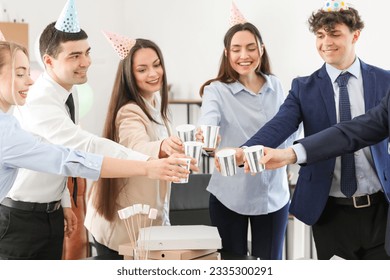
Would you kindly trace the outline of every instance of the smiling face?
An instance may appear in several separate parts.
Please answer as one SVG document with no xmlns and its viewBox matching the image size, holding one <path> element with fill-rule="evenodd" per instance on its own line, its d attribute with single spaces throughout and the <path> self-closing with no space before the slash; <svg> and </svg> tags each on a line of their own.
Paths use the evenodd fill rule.
<svg viewBox="0 0 390 280">
<path fill-rule="evenodd" d="M 323 28 L 319 29 L 316 33 L 316 44 L 317 50 L 320 55 L 325 62 L 329 64 L 338 69 L 342 70 L 346 69 L 354 62 L 356 54 L 355 53 L 355 44 L 358 39 L 360 35 L 360 30 L 358 30 L 351 32 L 349 28 L 344 24 L 336 24 L 333 29 L 327 31 Z"/>
<path fill-rule="evenodd" d="M 225 54 L 229 51 L 229 61 L 232 68 L 241 76 L 245 76 L 254 73 L 259 67 L 261 61 L 261 57 L 263 52 L 262 47 L 259 49 L 258 43 L 254 34 L 246 30 L 240 31 L 233 35 L 230 46 L 228 50 L 225 50 Z"/>
<path fill-rule="evenodd" d="M 12 66 L 12 61 L 10 53 L 6 56 L 5 56 L 8 60 L 4 66 L 0 70 L 0 103 L 1 109 L 5 112 L 9 110 L 12 105 L 19 105 L 21 106 L 25 104 L 29 87 L 34 83 L 30 76 L 30 70 L 29 61 L 27 56 L 22 50 L 18 49 L 15 53 L 14 62 L 14 66 Z"/>
<path fill-rule="evenodd" d="M 133 60 L 132 69 L 137 86 L 142 96 L 147 99 L 152 96 L 153 93 L 158 91 L 162 88 L 163 78 L 164 72 L 159 58 L 155 50 L 151 48 L 141 48 L 135 52 L 133 56 Z"/>
<path fill-rule="evenodd" d="M 87 73 L 88 69 L 91 64 L 90 51 L 90 47 L 87 40 L 79 40 L 75 41 L 68 41 L 60 45 L 61 50 L 56 58 L 55 57 L 45 54 L 43 58 L 47 71 L 52 78 L 59 84 L 64 88 L 69 91 L 73 85 L 80 84 L 87 82 Z"/>
</svg>

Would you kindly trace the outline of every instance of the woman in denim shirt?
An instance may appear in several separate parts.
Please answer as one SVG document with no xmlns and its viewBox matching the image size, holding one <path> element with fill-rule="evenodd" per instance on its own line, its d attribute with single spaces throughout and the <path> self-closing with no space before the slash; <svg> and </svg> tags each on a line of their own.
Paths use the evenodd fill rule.
<svg viewBox="0 0 390 280">
<path fill-rule="evenodd" d="M 220 147 L 238 147 L 253 135 L 261 127 L 276 114 L 285 97 L 279 79 L 272 75 L 269 58 L 259 31 L 253 24 L 247 22 L 234 25 L 227 32 L 224 39 L 224 49 L 217 78 L 208 81 L 200 88 L 200 94 L 203 98 L 199 125 L 219 125 L 221 138 Z M 222 242 L 223 250 L 243 255 L 248 253 L 248 222 L 250 222 L 252 246 L 251 254 L 262 259 L 281 259 L 288 216 L 289 194 L 286 168 L 271 171 L 267 171 L 251 176 L 244 174 L 244 169 L 238 169 L 237 174 L 231 177 L 224 177 L 215 170 L 213 174 L 207 189 L 210 193 L 210 214 L 213 225 L 218 227 Z"/>
</svg>

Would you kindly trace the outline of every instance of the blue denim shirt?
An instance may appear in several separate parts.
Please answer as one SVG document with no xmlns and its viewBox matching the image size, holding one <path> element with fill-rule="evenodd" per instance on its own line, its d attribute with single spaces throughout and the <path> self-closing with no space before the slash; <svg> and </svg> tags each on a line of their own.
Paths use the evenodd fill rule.
<svg viewBox="0 0 390 280">
<path fill-rule="evenodd" d="M 259 93 L 254 93 L 247 89 L 239 82 L 229 84 L 214 82 L 205 87 L 201 110 L 201 115 L 198 121 L 198 125 L 220 125 L 221 142 L 218 148 L 229 147 L 238 147 L 244 143 L 278 112 L 279 107 L 283 103 L 285 96 L 279 79 L 272 75 L 263 75 L 266 81 Z M 244 173 L 243 168 L 237 168 L 238 173 L 231 177 L 225 177 L 215 170 L 212 175 L 207 190 L 215 196 L 228 208 L 238 213 L 246 215 L 258 215 L 274 212 L 285 206 L 289 199 L 289 192 L 286 168 L 264 171 L 254 176 Z M 291 144 L 290 140 L 279 147 L 284 147 Z"/>
</svg>

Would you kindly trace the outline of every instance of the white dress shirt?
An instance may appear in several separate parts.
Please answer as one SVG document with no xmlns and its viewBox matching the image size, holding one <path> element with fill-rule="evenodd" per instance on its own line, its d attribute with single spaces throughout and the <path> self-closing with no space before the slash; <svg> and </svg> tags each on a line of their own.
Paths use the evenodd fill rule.
<svg viewBox="0 0 390 280">
<path fill-rule="evenodd" d="M 78 100 L 76 87 L 73 87 L 69 92 L 57 84 L 46 72 L 38 78 L 34 85 L 30 88 L 25 106 L 19 107 L 14 111 L 15 116 L 17 117 L 23 128 L 33 133 L 38 135 L 52 143 L 66 146 L 75 149 L 117 158 L 125 158 L 135 160 L 146 160 L 150 157 L 126 148 L 110 140 L 96 136 L 82 129 L 77 125 L 78 121 Z M 44 203 L 62 199 L 62 207 L 71 207 L 69 192 L 66 186 L 66 177 L 57 175 L 46 174 L 24 169 L 20 169 L 19 173 L 11 190 L 8 196 L 15 200 Z M 75 113 L 76 125 L 70 118 L 68 110 L 65 103 L 70 93 L 73 94 L 75 105 Z"/>
</svg>

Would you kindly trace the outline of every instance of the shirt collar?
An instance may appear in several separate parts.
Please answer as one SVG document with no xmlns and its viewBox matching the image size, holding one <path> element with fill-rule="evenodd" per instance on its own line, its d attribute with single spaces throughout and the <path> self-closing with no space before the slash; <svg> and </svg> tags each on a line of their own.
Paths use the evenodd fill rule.
<svg viewBox="0 0 390 280">
<path fill-rule="evenodd" d="M 337 78 L 342 72 L 346 72 L 346 71 L 353 75 L 355 78 L 359 78 L 361 76 L 361 72 L 360 61 L 357 57 L 354 62 L 349 68 L 344 70 L 340 70 L 334 67 L 329 64 L 326 64 L 326 70 L 333 84 L 334 83 L 335 83 Z"/>
<path fill-rule="evenodd" d="M 70 91 L 68 91 L 65 89 L 55 81 L 54 80 L 47 72 L 44 72 L 43 75 L 43 79 L 52 84 L 56 91 L 57 92 L 59 93 L 61 97 L 61 101 L 65 104 L 66 101 L 71 93 L 73 93 L 76 91 L 76 87 L 74 86 L 72 87 Z"/>
<path fill-rule="evenodd" d="M 246 92 L 250 94 L 254 95 L 256 94 L 246 88 L 245 87 L 245 86 L 238 81 L 235 82 L 230 84 L 230 86 L 231 90 L 234 95 L 242 91 Z M 270 78 L 269 75 L 260 74 L 266 79 L 264 80 L 266 80 L 263 86 L 260 90 L 260 94 L 262 92 L 272 91 L 273 93 L 275 90 L 272 83 Z"/>
</svg>

